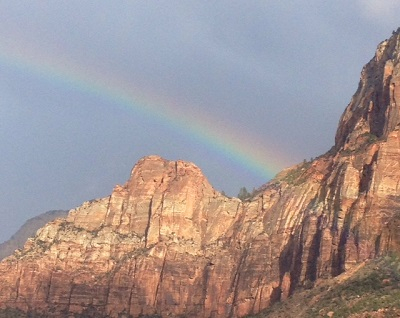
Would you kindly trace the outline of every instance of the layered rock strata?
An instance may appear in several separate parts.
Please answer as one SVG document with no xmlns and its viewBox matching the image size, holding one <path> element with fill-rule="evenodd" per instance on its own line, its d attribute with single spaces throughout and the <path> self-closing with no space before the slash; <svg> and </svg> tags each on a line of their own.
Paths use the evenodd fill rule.
<svg viewBox="0 0 400 318">
<path fill-rule="evenodd" d="M 94 317 L 134 317 L 157 314 L 167 317 L 238 317 L 257 312 L 276 301 L 286 299 L 301 285 L 311 286 L 318 280 L 338 275 L 358 262 L 400 249 L 400 84 L 399 43 L 400 33 L 399 29 L 390 39 L 380 44 L 374 57 L 363 69 L 359 87 L 341 118 L 334 147 L 325 155 L 283 171 L 248 201 L 225 197 L 215 190 L 195 165 L 181 161 L 168 161 L 156 156 L 147 157 L 139 161 L 126 184 L 115 188 L 111 196 L 86 203 L 69 213 L 68 218 L 55 220 L 39 230 L 35 238 L 28 241 L 22 250 L 0 263 L 0 308 L 9 307 L 56 317 L 73 313 Z"/>
</svg>

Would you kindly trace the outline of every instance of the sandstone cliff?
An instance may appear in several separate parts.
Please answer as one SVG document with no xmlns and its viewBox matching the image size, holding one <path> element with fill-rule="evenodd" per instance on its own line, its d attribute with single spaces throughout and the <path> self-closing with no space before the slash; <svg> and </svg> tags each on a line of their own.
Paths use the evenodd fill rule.
<svg viewBox="0 0 400 318">
<path fill-rule="evenodd" d="M 238 317 L 257 312 L 276 301 L 286 299 L 300 285 L 312 286 L 316 281 L 338 275 L 358 262 L 400 249 L 400 132 L 399 128 L 400 86 L 399 29 L 390 39 L 380 44 L 374 57 L 363 69 L 359 87 L 340 120 L 335 146 L 329 152 L 313 161 L 285 170 L 263 187 L 255 197 L 245 203 L 235 198 L 228 198 L 215 191 L 195 165 L 181 161 L 168 161 L 156 156 L 147 157 L 137 162 L 126 185 L 116 187 L 109 197 L 86 203 L 69 213 L 68 217 L 50 222 L 38 232 L 35 238 L 27 241 L 23 250 L 0 262 L 0 308 L 15 308 L 57 317 L 73 313 L 94 317 L 136 317 L 140 315 L 203 317 Z"/>
</svg>

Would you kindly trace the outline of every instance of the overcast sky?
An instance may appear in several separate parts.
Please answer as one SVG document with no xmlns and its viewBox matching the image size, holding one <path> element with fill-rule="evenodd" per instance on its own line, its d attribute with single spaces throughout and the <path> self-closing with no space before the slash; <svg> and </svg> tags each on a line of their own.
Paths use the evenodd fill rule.
<svg viewBox="0 0 400 318">
<path fill-rule="evenodd" d="M 345 1 L 267 1 L 22 1 L 0 1 L 0 196 L 1 200 L 0 241 L 6 240 L 29 218 L 52 209 L 71 209 L 88 200 L 109 195 L 115 185 L 126 181 L 134 164 L 143 156 L 157 154 L 172 160 L 181 159 L 193 162 L 200 167 L 214 187 L 235 196 L 241 187 L 259 187 L 281 169 L 326 152 L 332 146 L 339 118 L 357 87 L 361 69 L 373 56 L 377 45 L 399 27 L 400 1 L 371 0 Z"/>
</svg>

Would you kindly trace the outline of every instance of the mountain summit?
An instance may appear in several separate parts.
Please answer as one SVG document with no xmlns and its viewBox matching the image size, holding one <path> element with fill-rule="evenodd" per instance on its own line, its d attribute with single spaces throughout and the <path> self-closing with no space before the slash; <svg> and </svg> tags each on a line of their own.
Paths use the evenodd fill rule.
<svg viewBox="0 0 400 318">
<path fill-rule="evenodd" d="M 275 302 L 286 299 L 302 286 L 312 287 L 316 283 L 343 273 L 359 263 L 400 249 L 400 129 L 400 80 L 399 47 L 400 29 L 379 45 L 374 58 L 363 68 L 359 87 L 340 120 L 335 145 L 330 151 L 311 162 L 305 162 L 282 172 L 248 201 L 227 197 L 214 190 L 202 173 L 194 164 L 181 161 L 169 161 L 157 156 L 145 157 L 135 165 L 127 184 L 115 187 L 111 196 L 86 203 L 70 212 L 68 217 L 50 222 L 25 244 L 24 248 L 0 263 L 0 308 L 51 317 L 74 315 L 81 317 L 136 317 L 140 316 L 197 317 L 239 317 L 260 311 Z"/>
<path fill-rule="evenodd" d="M 374 57 L 369 63 L 365 65 L 362 71 L 359 86 L 350 103 L 342 116 L 336 136 L 336 148 L 353 149 L 359 146 L 362 142 L 365 136 L 373 138 L 372 135 L 382 140 L 386 140 L 392 132 L 399 128 L 400 120 L 399 110 L 400 102 L 400 56 L 399 29 L 392 36 L 389 40 L 386 40 L 379 44 Z"/>
</svg>

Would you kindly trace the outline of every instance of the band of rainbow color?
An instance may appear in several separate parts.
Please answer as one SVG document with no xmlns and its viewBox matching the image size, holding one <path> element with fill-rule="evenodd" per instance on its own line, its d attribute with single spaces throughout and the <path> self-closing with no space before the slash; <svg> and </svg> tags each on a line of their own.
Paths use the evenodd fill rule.
<svg viewBox="0 0 400 318">
<path fill-rule="evenodd" d="M 197 107 L 189 107 L 192 111 L 188 113 L 183 111 L 176 101 L 168 100 L 164 95 L 161 100 L 156 94 L 144 92 L 142 88 L 138 89 L 118 78 L 103 74 L 99 71 L 89 70 L 65 58 L 56 58 L 49 56 L 43 57 L 43 53 L 38 54 L 31 50 L 27 54 L 25 50 L 11 50 L 0 47 L 0 63 L 13 67 L 51 81 L 56 81 L 61 84 L 85 93 L 93 95 L 106 100 L 116 107 L 122 107 L 129 112 L 134 111 L 156 118 L 174 129 L 182 132 L 214 151 L 221 154 L 225 157 L 267 181 L 283 168 L 287 160 L 276 149 L 272 149 L 262 141 L 256 140 L 252 136 L 248 136 L 242 131 L 238 133 L 234 127 L 227 129 L 219 126 L 212 117 L 208 116 L 200 111 L 193 112 Z"/>
</svg>

